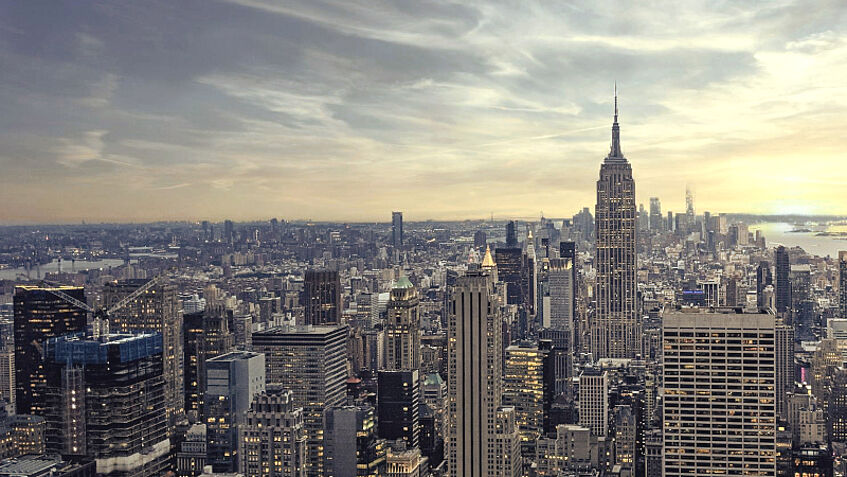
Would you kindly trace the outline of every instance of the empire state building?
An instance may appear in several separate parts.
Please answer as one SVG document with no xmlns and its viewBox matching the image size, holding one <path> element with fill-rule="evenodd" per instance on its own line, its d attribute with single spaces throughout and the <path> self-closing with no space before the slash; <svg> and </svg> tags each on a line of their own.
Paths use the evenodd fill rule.
<svg viewBox="0 0 847 477">
<path fill-rule="evenodd" d="M 591 329 L 591 350 L 596 358 L 631 358 L 641 351 L 639 322 L 636 312 L 636 222 L 635 185 L 630 164 L 621 152 L 618 118 L 617 95 L 615 93 L 615 106 L 611 148 L 601 167 L 597 188 L 597 200 L 595 213 L 596 250 L 595 257 L 597 274 L 595 287 L 596 313 Z"/>
</svg>

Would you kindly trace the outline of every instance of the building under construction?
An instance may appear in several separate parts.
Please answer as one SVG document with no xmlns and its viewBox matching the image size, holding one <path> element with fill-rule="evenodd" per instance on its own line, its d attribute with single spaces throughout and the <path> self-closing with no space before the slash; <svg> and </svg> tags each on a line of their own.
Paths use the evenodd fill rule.
<svg viewBox="0 0 847 477">
<path fill-rule="evenodd" d="M 48 428 L 48 451 L 71 455 L 87 455 L 95 459 L 97 474 L 113 477 L 141 477 L 162 475 L 169 463 L 170 442 L 167 435 L 167 425 L 165 413 L 165 382 L 163 376 L 163 341 L 160 333 L 135 334 L 113 334 L 87 338 L 82 334 L 70 335 L 49 339 L 44 345 L 45 374 L 47 379 L 44 405 Z"/>
</svg>

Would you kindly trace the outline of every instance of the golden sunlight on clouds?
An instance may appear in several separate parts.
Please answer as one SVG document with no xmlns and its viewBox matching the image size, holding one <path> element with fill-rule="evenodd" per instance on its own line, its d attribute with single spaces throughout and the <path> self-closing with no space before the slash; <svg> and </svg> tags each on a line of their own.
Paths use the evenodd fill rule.
<svg viewBox="0 0 847 477">
<path fill-rule="evenodd" d="M 233 0 L 209 4 L 202 24 L 179 19 L 160 21 L 172 4 L 154 2 L 121 16 L 101 5 L 86 5 L 84 15 L 69 15 L 20 6 L 0 20 L 0 57 L 17 67 L 3 71 L 0 95 L 7 122 L 0 131 L 0 159 L 4 172 L 0 223 L 120 220 L 259 218 L 334 220 L 386 220 L 391 210 L 404 210 L 407 220 L 506 217 L 569 216 L 585 206 L 593 208 L 599 165 L 609 148 L 613 81 L 619 84 L 622 149 L 633 165 L 639 203 L 658 195 L 665 210 L 682 210 L 686 183 L 697 191 L 697 210 L 719 212 L 846 214 L 847 131 L 847 18 L 842 3 L 828 0 L 733 4 L 718 12 L 709 2 L 663 3 L 634 7 L 620 1 L 574 7 L 547 2 L 458 4 L 433 0 L 400 7 L 392 2 L 348 2 L 333 9 L 319 3 Z M 146 32 L 157 25 L 158 43 Z"/>
</svg>

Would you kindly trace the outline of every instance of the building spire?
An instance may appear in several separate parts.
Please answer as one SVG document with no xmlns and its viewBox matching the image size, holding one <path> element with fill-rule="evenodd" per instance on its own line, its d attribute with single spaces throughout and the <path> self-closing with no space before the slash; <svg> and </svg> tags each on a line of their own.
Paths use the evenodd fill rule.
<svg viewBox="0 0 847 477">
<path fill-rule="evenodd" d="M 618 121 L 618 111 L 617 92 L 616 81 L 614 87 L 614 117 L 612 129 L 612 141 L 610 151 L 608 158 L 624 159 L 620 145 L 620 131 Z"/>
<path fill-rule="evenodd" d="M 617 95 L 616 80 L 614 83 L 614 123 L 617 123 L 618 113 Z"/>
</svg>

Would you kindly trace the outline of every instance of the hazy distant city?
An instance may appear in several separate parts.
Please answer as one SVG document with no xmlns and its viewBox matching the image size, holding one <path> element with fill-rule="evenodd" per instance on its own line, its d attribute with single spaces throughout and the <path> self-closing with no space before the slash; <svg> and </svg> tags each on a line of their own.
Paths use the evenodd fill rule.
<svg viewBox="0 0 847 477">
<path fill-rule="evenodd" d="M 0 477 L 847 477 L 847 168 L 843 168 L 847 7 L 836 2 L 589 4 L 534 2 L 188 0 L 120 2 L 0 2 L 0 171 Z"/>
</svg>

